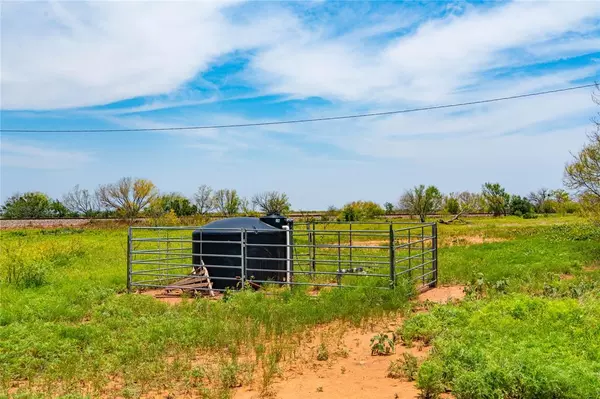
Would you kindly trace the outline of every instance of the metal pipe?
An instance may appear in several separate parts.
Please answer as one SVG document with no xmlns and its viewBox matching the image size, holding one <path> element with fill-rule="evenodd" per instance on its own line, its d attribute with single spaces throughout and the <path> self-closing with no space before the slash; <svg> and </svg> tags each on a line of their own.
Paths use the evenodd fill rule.
<svg viewBox="0 0 600 399">
<path fill-rule="evenodd" d="M 431 285 L 429 285 L 433 288 L 437 287 L 438 275 L 438 244 L 437 235 L 438 233 L 437 224 L 432 225 L 432 232 L 433 240 L 432 244 L 433 248 L 432 259 L 433 261 L 432 268 L 434 272 L 433 275 L 433 280 Z"/>
<path fill-rule="evenodd" d="M 354 273 L 350 272 L 344 273 L 342 272 L 343 275 L 354 276 L 377 277 L 389 277 L 389 274 L 373 273 Z M 337 275 L 340 274 L 336 271 L 331 272 L 323 271 L 316 272 L 306 271 L 295 271 L 295 273 L 300 274 L 328 275 Z M 263 271 L 264 272 L 283 273 L 287 272 L 285 270 L 269 269 L 256 269 L 250 268 L 246 270 L 248 271 L 259 272 Z"/>
<path fill-rule="evenodd" d="M 128 229 L 127 253 L 127 290 L 130 294 L 131 291 L 132 277 L 132 229 L 130 225 Z"/>
<path fill-rule="evenodd" d="M 389 231 L 389 243 L 390 277 L 390 285 L 392 289 L 395 288 L 396 281 L 395 266 L 395 260 L 394 237 L 394 232 L 392 224 L 390 224 Z"/>
</svg>

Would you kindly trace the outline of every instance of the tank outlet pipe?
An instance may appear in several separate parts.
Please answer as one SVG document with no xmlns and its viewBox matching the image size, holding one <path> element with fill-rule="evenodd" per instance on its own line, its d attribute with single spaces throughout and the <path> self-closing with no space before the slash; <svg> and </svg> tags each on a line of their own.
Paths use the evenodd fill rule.
<svg viewBox="0 0 600 399">
<path fill-rule="evenodd" d="M 286 225 L 282 226 L 282 228 L 287 231 L 286 232 L 286 269 L 287 273 L 286 274 L 286 280 L 289 284 L 291 281 L 291 246 L 290 248 L 291 243 L 290 236 L 291 236 L 290 231 L 290 227 Z"/>
</svg>

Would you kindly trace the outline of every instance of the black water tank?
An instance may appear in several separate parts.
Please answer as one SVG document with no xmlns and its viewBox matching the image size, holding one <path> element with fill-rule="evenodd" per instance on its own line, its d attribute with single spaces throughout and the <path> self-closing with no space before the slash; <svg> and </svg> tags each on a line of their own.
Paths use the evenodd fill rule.
<svg viewBox="0 0 600 399">
<path fill-rule="evenodd" d="M 244 217 L 219 220 L 208 224 L 202 228 L 193 232 L 192 237 L 193 265 L 205 265 L 215 289 L 236 288 L 241 278 L 241 256 L 242 252 L 241 239 L 242 230 L 246 231 L 247 244 L 246 251 L 246 279 L 265 281 L 285 281 L 287 268 L 286 255 L 287 231 L 264 222 L 260 218 Z M 278 226 L 280 222 L 276 222 L 276 218 L 272 218 L 273 223 Z M 271 246 L 267 244 L 276 244 L 281 246 Z M 282 220 L 286 218 L 278 217 Z"/>
<path fill-rule="evenodd" d="M 292 222 L 292 220 L 280 215 L 275 214 L 271 214 L 260 218 L 259 220 L 274 227 L 281 229 L 285 226 L 291 226 Z"/>
</svg>

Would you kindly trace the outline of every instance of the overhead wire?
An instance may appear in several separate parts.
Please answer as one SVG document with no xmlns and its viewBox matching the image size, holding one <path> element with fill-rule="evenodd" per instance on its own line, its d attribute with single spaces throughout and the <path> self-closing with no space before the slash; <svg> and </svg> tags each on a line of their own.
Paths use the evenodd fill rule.
<svg viewBox="0 0 600 399">
<path fill-rule="evenodd" d="M 294 124 L 316 122 L 353 119 L 412 113 L 433 110 L 446 109 L 474 105 L 491 103 L 545 95 L 576 90 L 598 86 L 596 83 L 582 85 L 544 91 L 501 97 L 473 101 L 430 106 L 398 110 L 324 117 L 273 121 L 232 124 L 210 125 L 141 128 L 90 129 L 8 129 L 0 128 L 0 132 L 13 133 L 82 133 L 113 132 L 139 132 L 197 130 L 252 127 Z"/>
</svg>

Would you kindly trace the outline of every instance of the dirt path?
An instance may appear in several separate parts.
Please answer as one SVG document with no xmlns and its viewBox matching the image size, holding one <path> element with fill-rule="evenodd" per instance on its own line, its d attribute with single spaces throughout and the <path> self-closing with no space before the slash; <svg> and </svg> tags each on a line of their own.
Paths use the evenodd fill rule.
<svg viewBox="0 0 600 399">
<path fill-rule="evenodd" d="M 417 347 L 407 348 L 400 345 L 396 345 L 396 353 L 388 356 L 371 356 L 370 339 L 377 333 L 394 331 L 401 323 L 402 319 L 398 318 L 385 323 L 375 325 L 365 329 L 341 327 L 313 333 L 313 338 L 300 349 L 297 360 L 283 367 L 281 375 L 271 387 L 270 397 L 283 399 L 300 398 L 325 398 L 340 399 L 365 398 L 416 399 L 419 392 L 414 382 L 387 377 L 387 371 L 391 361 L 401 358 L 403 352 L 408 352 L 420 359 L 428 356 L 429 348 Z M 461 299 L 464 295 L 462 285 L 436 288 L 419 295 L 418 301 L 423 302 L 427 300 L 442 303 Z M 257 387 L 243 387 L 235 391 L 234 399 L 253 399 L 261 397 Z M 317 360 L 318 349 L 322 342 L 326 345 L 330 358 L 326 361 Z"/>
</svg>

